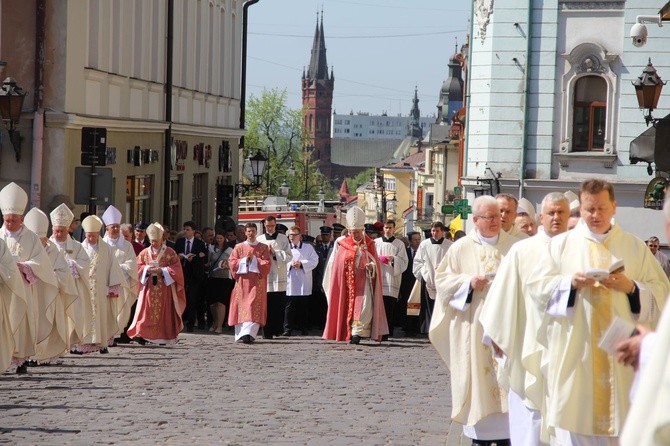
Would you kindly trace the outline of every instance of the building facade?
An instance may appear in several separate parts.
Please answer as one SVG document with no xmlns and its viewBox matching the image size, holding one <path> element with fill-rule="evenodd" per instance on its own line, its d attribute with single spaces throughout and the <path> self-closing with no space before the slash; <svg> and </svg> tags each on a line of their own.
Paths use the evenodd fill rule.
<svg viewBox="0 0 670 446">
<path fill-rule="evenodd" d="M 166 120 L 167 38 L 168 2 L 157 0 L 90 0 L 34 1 L 2 0 L 2 36 L 15 33 L 28 42 L 42 29 L 43 56 L 35 49 L 32 67 L 33 77 L 23 66 L 31 64 L 31 58 L 21 59 L 13 48 L 16 42 L 2 38 L 2 58 L 8 61 L 8 70 L 29 90 L 41 92 L 41 101 L 25 102 L 21 127 L 34 136 L 23 141 L 26 154 L 15 169 L 5 163 L 0 168 L 0 182 L 17 181 L 31 191 L 31 204 L 49 212 L 65 195 L 74 200 L 76 189 L 83 186 L 75 181 L 75 168 L 82 166 L 82 127 L 106 128 L 105 169 L 111 169 L 111 193 L 98 203 L 98 213 L 111 203 L 124 212 L 124 221 L 162 221 L 166 206 L 170 208 L 167 225 L 178 230 L 184 221 L 193 220 L 200 226 L 212 226 L 215 220 L 214 192 L 217 184 L 236 184 L 239 153 L 240 129 L 241 60 L 243 0 L 174 0 L 172 27 L 173 31 L 171 120 Z M 16 17 L 13 11 L 25 8 L 26 2 L 43 12 L 43 25 L 35 27 L 35 17 Z M 87 209 L 86 203 L 77 203 L 76 214 Z M 171 128 L 171 142 L 166 145 L 166 131 Z M 169 191 L 169 202 L 165 203 L 166 187 Z M 166 172 L 166 156 L 171 168 Z"/>
<path fill-rule="evenodd" d="M 635 47 L 628 33 L 638 15 L 658 15 L 663 3 L 657 0 L 624 1 L 620 0 L 530 0 L 474 0 L 470 46 L 464 180 L 467 190 L 477 186 L 476 178 L 500 174 L 502 189 L 537 203 L 549 191 L 577 190 L 584 179 L 598 177 L 613 182 L 617 193 L 617 221 L 642 238 L 663 233 L 658 211 L 642 209 L 647 185 L 652 178 L 647 174 L 645 165 L 631 165 L 629 161 L 630 142 L 647 129 L 631 82 L 637 78 L 651 57 L 660 75 L 670 77 L 670 35 L 659 31 L 657 25 L 648 25 L 650 37 L 646 46 Z M 668 97 L 660 97 L 658 115 L 665 115 L 670 105 Z M 635 222 L 642 220 L 653 222 L 643 227 Z"/>
<path fill-rule="evenodd" d="M 402 140 L 407 134 L 407 129 L 411 122 L 411 116 L 389 116 L 385 114 L 379 115 L 371 115 L 365 112 L 359 112 L 355 114 L 340 114 L 334 113 L 332 116 L 332 130 L 331 137 L 341 139 L 349 139 L 372 140 L 383 139 Z M 436 117 L 420 117 L 419 122 L 424 134 L 428 132 L 431 124 L 435 122 Z"/>
</svg>

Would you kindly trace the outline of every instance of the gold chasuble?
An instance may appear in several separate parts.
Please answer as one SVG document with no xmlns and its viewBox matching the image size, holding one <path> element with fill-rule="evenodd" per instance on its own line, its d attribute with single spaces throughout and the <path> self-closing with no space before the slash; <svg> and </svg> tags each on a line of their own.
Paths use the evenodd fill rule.
<svg viewBox="0 0 670 446">
<path fill-rule="evenodd" d="M 547 391 L 544 420 L 550 431 L 559 428 L 579 435 L 618 437 L 628 411 L 628 396 L 633 376 L 633 369 L 619 364 L 597 345 L 615 316 L 631 323 L 655 324 L 670 289 L 670 282 L 651 252 L 642 241 L 613 224 L 608 233 L 603 235 L 592 234 L 584 222 L 580 221 L 574 229 L 551 239 L 548 250 L 529 277 L 527 288 L 539 311 L 546 312 L 546 325 L 538 330 L 537 339 L 548 351 L 545 372 Z M 580 289 L 575 292 L 574 305 L 559 315 L 552 310 L 558 306 L 558 297 L 569 295 L 573 274 L 591 269 L 609 269 L 613 258 L 623 260 L 626 276 L 635 282 L 639 290 L 641 309 L 639 314 L 632 314 L 627 294 L 599 285 Z"/>
</svg>

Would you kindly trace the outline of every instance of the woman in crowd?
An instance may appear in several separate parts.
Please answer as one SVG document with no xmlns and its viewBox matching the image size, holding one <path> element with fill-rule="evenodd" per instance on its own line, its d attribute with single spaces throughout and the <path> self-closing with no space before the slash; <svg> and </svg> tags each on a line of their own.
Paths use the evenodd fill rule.
<svg viewBox="0 0 670 446">
<path fill-rule="evenodd" d="M 214 321 L 210 331 L 218 334 L 222 333 L 226 315 L 226 310 L 229 305 L 231 292 L 234 286 L 234 281 L 231 275 L 228 263 L 229 256 L 232 252 L 232 248 L 228 245 L 227 240 L 223 233 L 217 232 L 215 236 L 214 244 L 209 249 L 209 273 L 206 286 L 207 288 L 207 299 Z"/>
</svg>

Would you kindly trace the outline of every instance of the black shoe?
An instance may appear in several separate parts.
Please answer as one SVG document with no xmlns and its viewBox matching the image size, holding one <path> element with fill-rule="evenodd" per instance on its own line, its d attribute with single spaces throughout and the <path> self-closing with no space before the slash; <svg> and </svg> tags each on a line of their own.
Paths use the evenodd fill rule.
<svg viewBox="0 0 670 446">
<path fill-rule="evenodd" d="M 301 335 L 303 336 L 307 336 L 309 335 L 308 330 L 301 330 Z"/>
<path fill-rule="evenodd" d="M 282 334 L 282 336 L 288 337 L 292 336 L 292 331 L 290 330 L 285 330 Z"/>
<path fill-rule="evenodd" d="M 83 352 L 80 351 L 75 349 L 71 349 L 73 350 L 70 350 L 70 354 L 81 355 L 83 355 Z"/>
<path fill-rule="evenodd" d="M 99 350 L 100 354 L 107 354 L 109 353 L 108 348 L 103 348 Z"/>
<path fill-rule="evenodd" d="M 133 342 L 134 341 L 141 345 L 146 345 L 147 343 L 147 342 L 144 338 L 138 337 L 133 338 Z"/>
<path fill-rule="evenodd" d="M 274 336 L 270 334 L 268 335 L 263 335 L 263 339 L 270 340 L 274 339 Z"/>
<path fill-rule="evenodd" d="M 35 360 L 29 360 L 24 363 L 26 366 L 35 367 L 39 365 L 37 361 Z"/>
<path fill-rule="evenodd" d="M 131 342 L 131 338 L 125 333 L 122 333 L 116 340 L 115 338 L 115 342 L 119 344 L 128 344 Z"/>
<path fill-rule="evenodd" d="M 350 340 L 349 342 L 350 344 L 354 344 L 358 345 L 360 343 L 361 337 L 357 335 L 353 335 Z"/>
<path fill-rule="evenodd" d="M 16 374 L 26 374 L 28 373 L 27 364 L 23 364 L 17 367 Z"/>
<path fill-rule="evenodd" d="M 253 338 L 249 335 L 243 335 L 241 338 L 242 342 L 245 344 L 250 344 L 253 342 Z"/>
<path fill-rule="evenodd" d="M 195 332 L 194 331 L 194 329 L 193 325 L 187 325 L 186 328 L 186 332 L 191 333 Z"/>
<path fill-rule="evenodd" d="M 389 335 L 383 335 L 381 339 L 381 341 L 388 341 L 389 339 Z"/>
</svg>

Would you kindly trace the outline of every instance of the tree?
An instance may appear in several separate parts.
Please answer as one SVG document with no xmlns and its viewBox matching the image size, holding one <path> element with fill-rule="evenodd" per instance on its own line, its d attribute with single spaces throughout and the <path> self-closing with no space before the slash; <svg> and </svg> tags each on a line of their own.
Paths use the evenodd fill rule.
<svg viewBox="0 0 670 446">
<path fill-rule="evenodd" d="M 286 104 L 286 90 L 263 90 L 259 99 L 251 94 L 248 101 L 244 159 L 260 150 L 270 160 L 260 190 L 266 195 L 278 195 L 278 188 L 284 181 L 289 187 L 289 198 L 303 198 L 306 188 L 310 197 L 315 197 L 321 183 L 325 186 L 323 178 L 317 171 L 316 164 L 305 150 L 307 139 L 303 124 L 303 111 L 299 109 L 289 109 Z"/>
</svg>

